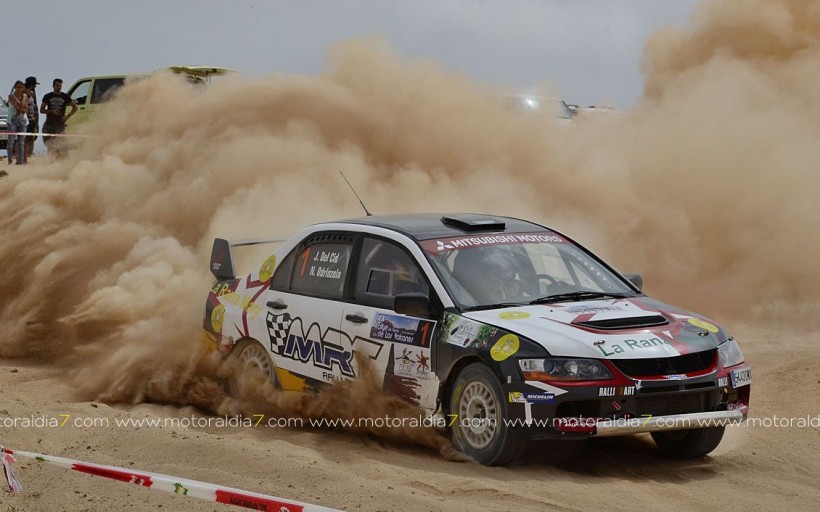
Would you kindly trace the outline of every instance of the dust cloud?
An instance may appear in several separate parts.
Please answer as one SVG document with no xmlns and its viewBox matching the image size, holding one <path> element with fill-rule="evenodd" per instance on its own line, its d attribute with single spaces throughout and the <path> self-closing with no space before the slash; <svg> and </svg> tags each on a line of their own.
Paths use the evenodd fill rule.
<svg viewBox="0 0 820 512">
<path fill-rule="evenodd" d="M 0 356 L 71 362 L 71 379 L 81 395 L 111 402 L 193 403 L 212 410 L 226 407 L 208 377 L 214 365 L 205 355 L 200 340 L 204 300 L 212 280 L 206 263 L 214 236 L 235 239 L 290 234 L 309 223 L 363 214 L 338 173 L 343 171 L 373 213 L 476 211 L 528 218 L 562 230 L 626 272 L 643 272 L 650 295 L 709 315 L 730 328 L 739 323 L 818 325 L 820 269 L 813 261 L 820 248 L 820 208 L 816 207 L 820 128 L 820 8 L 810 1 L 753 2 L 736 0 L 702 4 L 688 26 L 655 33 L 645 52 L 646 95 L 630 112 L 580 119 L 571 127 L 498 109 L 495 89 L 446 71 L 434 62 L 403 60 L 381 39 L 368 38 L 341 43 L 329 52 L 327 70 L 319 76 L 273 75 L 263 79 L 227 78 L 207 89 L 198 89 L 174 76 L 159 74 L 126 87 L 99 118 L 81 129 L 96 136 L 77 140 L 67 158 L 13 169 L 0 183 Z"/>
</svg>

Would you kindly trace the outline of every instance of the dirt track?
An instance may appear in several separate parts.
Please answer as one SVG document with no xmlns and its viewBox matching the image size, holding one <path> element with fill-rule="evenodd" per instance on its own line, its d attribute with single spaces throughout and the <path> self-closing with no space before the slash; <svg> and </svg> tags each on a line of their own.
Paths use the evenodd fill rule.
<svg viewBox="0 0 820 512">
<path fill-rule="evenodd" d="M 197 428 L 19 428 L 2 430 L 2 441 L 10 448 L 174 475 L 349 510 L 521 510 L 708 510 L 719 506 L 733 510 L 815 510 L 820 497 L 815 475 L 820 471 L 818 428 L 788 428 L 753 426 L 732 428 L 712 457 L 682 462 L 659 458 L 648 435 L 580 443 L 538 445 L 530 461 L 512 468 L 487 468 L 474 464 L 443 461 L 436 453 L 336 432 L 303 429 Z M 748 327 L 740 336 L 746 356 L 754 368 L 752 416 L 759 418 L 817 418 L 820 413 L 820 378 L 815 363 L 820 357 L 817 335 L 781 332 L 774 338 Z M 107 510 L 115 508 L 193 510 L 228 510 L 234 508 L 152 491 L 20 458 L 15 471 L 25 488 L 23 495 L 0 497 L 1 510 Z M 59 371 L 19 361 L 4 361 L 0 367 L 1 417 L 57 416 L 118 418 L 189 417 L 194 410 L 154 405 L 124 407 L 73 401 L 71 389 L 61 381 Z"/>
</svg>

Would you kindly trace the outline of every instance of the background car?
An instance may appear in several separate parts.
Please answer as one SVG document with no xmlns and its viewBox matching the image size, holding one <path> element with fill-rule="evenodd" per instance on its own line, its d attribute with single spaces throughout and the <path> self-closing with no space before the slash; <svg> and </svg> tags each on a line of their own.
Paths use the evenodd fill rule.
<svg viewBox="0 0 820 512">
<path fill-rule="evenodd" d="M 78 110 L 73 117 L 69 127 L 72 128 L 92 118 L 100 108 L 104 108 L 104 104 L 112 100 L 119 89 L 128 82 L 144 79 L 152 76 L 146 72 L 141 74 L 125 74 L 98 76 L 91 76 L 78 79 L 68 91 L 68 95 L 78 104 Z M 205 85 L 210 83 L 212 77 L 225 75 L 233 71 L 227 68 L 208 66 L 171 66 L 160 71 L 169 71 L 187 78 L 192 83 L 198 85 Z"/>
<path fill-rule="evenodd" d="M 575 112 L 570 107 L 563 99 L 530 94 L 505 94 L 500 99 L 501 107 L 507 110 L 527 114 L 534 114 L 541 115 L 558 120 L 559 124 L 569 124 L 575 116 Z"/>
<path fill-rule="evenodd" d="M 243 371 L 260 370 L 281 389 L 302 391 L 357 376 L 361 358 L 377 372 L 385 390 L 407 399 L 434 417 L 445 418 L 457 447 L 474 459 L 490 466 L 514 461 L 531 439 L 573 439 L 650 432 L 663 453 L 677 457 L 698 457 L 710 452 L 721 442 L 725 425 L 741 421 L 748 415 L 751 373 L 735 340 L 708 318 L 654 300 L 640 292 L 640 275 L 623 276 L 566 235 L 537 224 L 513 218 L 473 214 L 375 216 L 310 226 L 293 236 L 249 274 L 236 276 L 231 247 L 269 242 L 265 239 L 235 242 L 215 239 L 210 266 L 216 280 L 207 298 L 204 321 L 206 342 L 212 350 L 223 350 L 240 360 Z"/>
</svg>

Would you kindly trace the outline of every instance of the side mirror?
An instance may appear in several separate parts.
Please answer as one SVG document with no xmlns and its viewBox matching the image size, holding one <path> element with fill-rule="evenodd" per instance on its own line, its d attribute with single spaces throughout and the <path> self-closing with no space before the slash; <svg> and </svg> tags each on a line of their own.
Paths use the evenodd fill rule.
<svg viewBox="0 0 820 512">
<path fill-rule="evenodd" d="M 637 287 L 639 291 L 642 290 L 643 284 L 643 279 L 641 275 L 633 273 L 631 274 L 624 274 L 624 277 L 630 282 Z"/>
<path fill-rule="evenodd" d="M 394 302 L 393 309 L 396 313 L 411 316 L 429 316 L 431 313 L 431 309 L 429 297 L 423 293 L 405 293 L 399 294 L 394 297 Z"/>
</svg>

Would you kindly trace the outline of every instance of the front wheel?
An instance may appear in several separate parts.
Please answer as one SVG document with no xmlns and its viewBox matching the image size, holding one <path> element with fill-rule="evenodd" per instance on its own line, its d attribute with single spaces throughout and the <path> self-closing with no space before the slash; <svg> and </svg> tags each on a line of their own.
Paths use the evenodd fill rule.
<svg viewBox="0 0 820 512">
<path fill-rule="evenodd" d="M 504 465 L 512 461 L 519 455 L 525 441 L 514 434 L 505 422 L 506 416 L 506 404 L 502 399 L 502 390 L 499 381 L 489 368 L 480 363 L 473 363 L 462 370 L 453 385 L 450 402 L 450 413 L 455 416 L 452 426 L 453 441 L 461 451 L 476 461 L 489 466 Z"/>
<path fill-rule="evenodd" d="M 724 426 L 706 428 L 664 432 L 651 432 L 652 437 L 662 454 L 670 457 L 682 459 L 701 457 L 713 451 L 721 441 L 725 430 Z"/>
<path fill-rule="evenodd" d="M 233 350 L 232 357 L 236 358 L 238 363 L 229 379 L 228 384 L 229 391 L 232 396 L 238 397 L 240 393 L 242 376 L 250 372 L 259 372 L 264 377 L 276 385 L 276 368 L 267 349 L 257 342 L 253 340 L 244 340 L 237 345 Z"/>
</svg>

